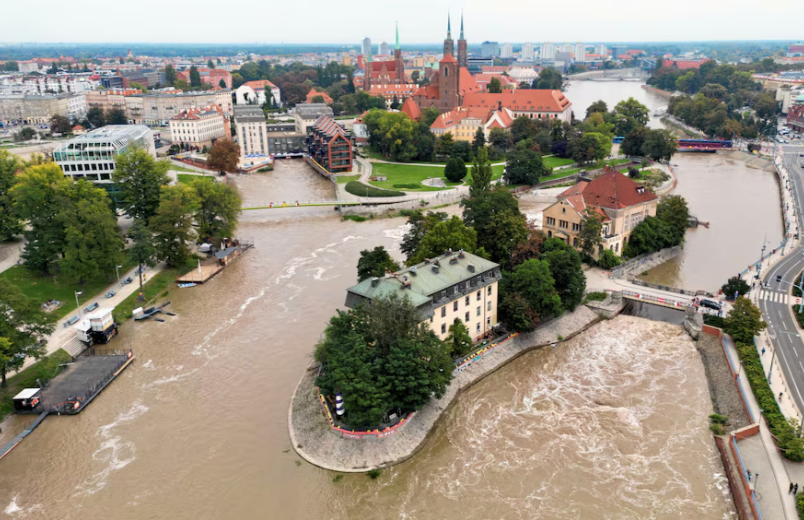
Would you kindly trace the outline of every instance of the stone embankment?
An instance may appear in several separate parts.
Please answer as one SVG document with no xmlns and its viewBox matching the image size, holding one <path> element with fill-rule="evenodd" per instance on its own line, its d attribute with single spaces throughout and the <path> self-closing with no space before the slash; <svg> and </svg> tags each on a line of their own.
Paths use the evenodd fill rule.
<svg viewBox="0 0 804 520">
<path fill-rule="evenodd" d="M 332 429 L 323 411 L 315 381 L 318 366 L 313 366 L 305 373 L 294 392 L 289 409 L 289 432 L 293 447 L 300 456 L 312 464 L 325 469 L 342 472 L 362 472 L 391 466 L 407 460 L 423 447 L 429 435 L 443 414 L 461 393 L 496 370 L 527 352 L 556 343 L 561 338 L 568 339 L 582 332 L 602 319 L 603 310 L 610 316 L 616 315 L 622 307 L 622 301 L 610 298 L 595 305 L 597 312 L 583 305 L 571 313 L 566 314 L 544 325 L 534 332 L 517 336 L 488 352 L 482 357 L 456 374 L 445 395 L 440 399 L 431 401 L 388 437 L 365 436 L 360 439 L 349 438 Z"/>
</svg>

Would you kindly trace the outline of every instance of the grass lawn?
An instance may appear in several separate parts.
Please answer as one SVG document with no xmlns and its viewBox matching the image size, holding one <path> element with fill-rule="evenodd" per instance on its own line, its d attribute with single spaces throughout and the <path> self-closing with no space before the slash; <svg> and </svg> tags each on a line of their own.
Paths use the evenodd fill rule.
<svg viewBox="0 0 804 520">
<path fill-rule="evenodd" d="M 192 181 L 199 178 L 208 177 L 212 178 L 212 175 L 199 175 L 181 174 L 177 174 L 178 183 L 187 184 L 189 185 Z"/>
<path fill-rule="evenodd" d="M 114 308 L 113 317 L 118 324 L 122 324 L 126 320 L 133 316 L 133 310 L 142 306 L 147 306 L 149 302 L 159 296 L 167 296 L 169 286 L 175 281 L 175 277 L 187 272 L 189 268 L 182 270 L 171 268 L 160 272 L 149 279 L 143 286 L 143 290 L 145 301 L 138 301 L 139 291 L 135 291 Z M 136 279 L 134 283 L 140 283 Z"/>
<path fill-rule="evenodd" d="M 425 186 L 420 184 L 424 180 L 430 178 L 442 178 L 444 175 L 445 168 L 433 166 L 423 166 L 404 164 L 372 163 L 372 176 L 383 176 L 387 177 L 387 181 L 371 181 L 371 184 L 378 187 L 388 189 L 395 189 L 394 184 L 403 185 L 420 185 L 421 187 L 414 188 L 410 187 L 400 188 L 405 190 L 426 191 L 436 191 L 444 189 Z"/>
<path fill-rule="evenodd" d="M 57 277 L 49 276 L 39 277 L 19 265 L 10 268 L 0 274 L 0 278 L 8 280 L 20 288 L 23 293 L 41 304 L 49 299 L 53 299 L 63 302 L 62 306 L 53 312 L 58 318 L 62 318 L 76 310 L 75 297 L 74 292 L 80 290 L 84 293 L 78 297 L 80 303 L 84 308 L 97 300 L 102 305 L 106 288 L 115 281 L 115 273 L 111 273 L 108 277 L 103 276 L 80 285 L 76 283 L 66 283 Z M 119 271 L 121 275 L 134 267 L 136 262 L 127 254 Z"/>
<path fill-rule="evenodd" d="M 344 184 L 349 182 L 358 180 L 360 176 L 361 175 L 343 175 L 341 176 L 337 176 L 337 180 L 339 184 Z"/>
<path fill-rule="evenodd" d="M 72 361 L 72 357 L 62 349 L 60 349 L 49 356 L 43 358 L 17 374 L 8 378 L 6 389 L 0 389 L 0 422 L 14 411 L 12 398 L 25 388 L 37 388 L 37 379 L 41 379 L 43 383 L 52 379 L 63 369 L 58 365 Z"/>
<path fill-rule="evenodd" d="M 400 191 L 380 189 L 376 187 L 364 184 L 358 181 L 352 181 L 345 184 L 345 191 L 354 195 L 366 197 L 392 197 L 403 196 L 406 194 Z"/>
<path fill-rule="evenodd" d="M 543 157 L 543 163 L 545 167 L 554 168 L 575 163 L 573 159 L 567 158 L 562 158 L 555 156 L 550 156 L 548 157 Z"/>
<path fill-rule="evenodd" d="M 171 161 L 169 169 L 173 171 L 184 172 L 193 173 L 198 173 L 196 174 L 204 173 L 201 171 L 192 169 L 181 166 L 176 163 Z"/>
</svg>

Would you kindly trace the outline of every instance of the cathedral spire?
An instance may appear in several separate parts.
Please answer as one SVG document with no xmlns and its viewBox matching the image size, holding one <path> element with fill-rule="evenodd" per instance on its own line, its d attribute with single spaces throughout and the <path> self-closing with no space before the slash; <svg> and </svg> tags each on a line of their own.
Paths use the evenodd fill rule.
<svg viewBox="0 0 804 520">
<path fill-rule="evenodd" d="M 399 40 L 398 25 L 398 20 L 396 23 L 396 40 L 395 49 L 399 50 L 400 48 Z"/>
<path fill-rule="evenodd" d="M 448 26 L 447 39 L 451 39 L 451 26 L 450 15 L 448 11 Z"/>
<path fill-rule="evenodd" d="M 463 16 L 463 9 L 461 12 L 461 16 L 460 35 L 460 40 L 464 40 L 464 35 Z"/>
</svg>

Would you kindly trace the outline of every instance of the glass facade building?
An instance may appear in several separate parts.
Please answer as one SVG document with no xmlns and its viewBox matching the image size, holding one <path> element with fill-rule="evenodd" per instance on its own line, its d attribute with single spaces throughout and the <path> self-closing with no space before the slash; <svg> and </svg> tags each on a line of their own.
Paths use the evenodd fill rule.
<svg viewBox="0 0 804 520">
<path fill-rule="evenodd" d="M 75 180 L 83 179 L 97 183 L 112 184 L 112 173 L 115 168 L 115 160 L 117 156 L 135 147 L 143 148 L 149 152 L 152 156 L 156 155 L 152 131 L 144 125 L 111 125 L 102 127 L 85 134 L 66 141 L 59 145 L 53 153 L 54 160 L 62 169 L 65 175 Z"/>
</svg>

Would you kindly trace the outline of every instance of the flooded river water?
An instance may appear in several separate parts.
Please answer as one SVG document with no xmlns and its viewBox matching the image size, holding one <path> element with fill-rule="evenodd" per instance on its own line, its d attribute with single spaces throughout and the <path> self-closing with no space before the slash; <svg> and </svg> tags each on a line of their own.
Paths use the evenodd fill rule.
<svg viewBox="0 0 804 520">
<path fill-rule="evenodd" d="M 202 287 L 170 290 L 174 317 L 163 322 L 125 323 L 115 346 L 132 348 L 138 360 L 79 416 L 51 418 L 0 462 L 0 517 L 20 519 L 317 519 L 619 518 L 727 518 L 730 513 L 718 459 L 706 425 L 710 406 L 702 365 L 691 341 L 675 326 L 623 316 L 595 328 L 556 349 L 535 352 L 504 368 L 462 395 L 419 455 L 371 480 L 364 475 L 348 475 L 335 482 L 333 474 L 302 463 L 288 442 L 287 419 L 289 400 L 328 318 L 343 304 L 346 287 L 355 282 L 359 250 L 384 245 L 398 257 L 404 219 L 343 222 L 326 208 L 245 211 L 238 234 L 254 239 L 257 247 Z M 293 199 L 305 195 L 329 199 L 334 188 L 298 161 L 280 163 L 274 173 L 236 180 L 247 202 Z"/>
</svg>

